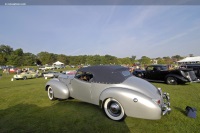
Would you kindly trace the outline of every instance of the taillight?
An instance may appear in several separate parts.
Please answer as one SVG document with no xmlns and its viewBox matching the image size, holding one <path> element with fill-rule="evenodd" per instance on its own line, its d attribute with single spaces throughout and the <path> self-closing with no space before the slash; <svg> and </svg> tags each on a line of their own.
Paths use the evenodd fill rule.
<svg viewBox="0 0 200 133">
<path fill-rule="evenodd" d="M 160 105 L 161 101 L 157 99 L 152 99 L 156 104 Z"/>
</svg>

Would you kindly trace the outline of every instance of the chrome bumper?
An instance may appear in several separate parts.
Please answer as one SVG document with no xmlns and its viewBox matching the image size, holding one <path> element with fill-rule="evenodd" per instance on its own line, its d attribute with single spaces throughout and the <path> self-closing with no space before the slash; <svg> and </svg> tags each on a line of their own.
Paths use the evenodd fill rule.
<svg viewBox="0 0 200 133">
<path fill-rule="evenodd" d="M 161 107 L 162 109 L 162 115 L 164 115 L 171 112 L 170 104 L 170 100 L 169 93 L 165 93 L 167 92 L 163 93 L 162 97 L 163 95 L 163 103 Z"/>
<path fill-rule="evenodd" d="M 194 81 L 189 81 L 192 83 L 199 83 L 200 81 L 200 79 L 198 79 Z"/>
</svg>

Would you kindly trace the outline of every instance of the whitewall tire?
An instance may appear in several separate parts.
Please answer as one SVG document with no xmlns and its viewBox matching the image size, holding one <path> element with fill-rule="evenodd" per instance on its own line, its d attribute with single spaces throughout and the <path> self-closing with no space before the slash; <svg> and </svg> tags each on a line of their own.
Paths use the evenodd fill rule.
<svg viewBox="0 0 200 133">
<path fill-rule="evenodd" d="M 105 114 L 111 119 L 116 121 L 120 121 L 124 119 L 125 117 L 125 113 L 123 108 L 121 104 L 116 100 L 112 98 L 107 98 L 109 99 L 106 99 L 103 106 Z"/>
<path fill-rule="evenodd" d="M 51 100 L 55 100 L 54 94 L 53 90 L 51 86 L 49 86 L 48 89 L 48 98 Z"/>
</svg>

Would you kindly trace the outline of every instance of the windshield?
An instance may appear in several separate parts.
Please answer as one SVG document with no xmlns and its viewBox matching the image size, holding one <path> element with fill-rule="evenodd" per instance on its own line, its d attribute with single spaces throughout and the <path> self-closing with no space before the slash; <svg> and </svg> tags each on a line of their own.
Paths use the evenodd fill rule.
<svg viewBox="0 0 200 133">
<path fill-rule="evenodd" d="M 167 66 L 161 66 L 161 70 L 168 70 Z"/>
</svg>

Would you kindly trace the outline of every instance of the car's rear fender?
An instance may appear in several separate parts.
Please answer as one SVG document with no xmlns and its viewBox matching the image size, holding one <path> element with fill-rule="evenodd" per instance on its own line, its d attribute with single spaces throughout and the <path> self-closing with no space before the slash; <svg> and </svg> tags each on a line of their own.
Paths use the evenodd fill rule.
<svg viewBox="0 0 200 133">
<path fill-rule="evenodd" d="M 108 88 L 101 93 L 100 98 L 100 105 L 103 109 L 104 101 L 108 98 L 113 98 L 120 102 L 125 111 L 125 114 L 128 116 L 140 118 L 149 119 L 160 119 L 161 117 L 162 112 L 161 107 L 152 100 L 153 98 L 148 97 L 144 95 L 143 94 L 133 90 L 122 88 Z"/>
<path fill-rule="evenodd" d="M 168 77 L 173 77 L 183 82 L 190 82 L 188 81 L 190 80 L 185 77 L 174 74 L 169 74 L 165 76 L 165 81 L 167 78 Z"/>
<path fill-rule="evenodd" d="M 46 83 L 45 88 L 46 92 L 47 91 L 49 86 L 51 86 L 53 90 L 54 94 L 55 99 L 56 98 L 63 99 L 68 99 L 70 95 L 68 87 L 57 79 L 55 78 L 56 79 L 52 79 Z"/>
</svg>

